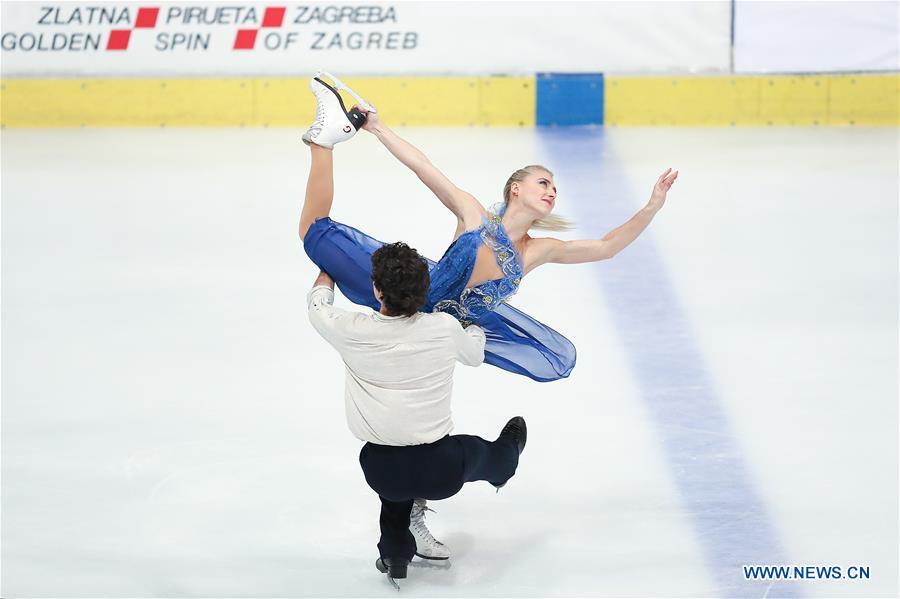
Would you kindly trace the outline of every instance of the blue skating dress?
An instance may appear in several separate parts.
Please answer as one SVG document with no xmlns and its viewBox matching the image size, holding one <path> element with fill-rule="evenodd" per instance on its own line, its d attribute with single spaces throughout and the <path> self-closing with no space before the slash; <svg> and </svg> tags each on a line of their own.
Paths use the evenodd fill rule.
<svg viewBox="0 0 900 599">
<path fill-rule="evenodd" d="M 491 213 L 479 228 L 465 231 L 452 243 L 438 262 L 428 260 L 430 271 L 430 288 L 423 312 L 448 312 L 464 325 L 477 324 L 486 334 L 485 362 L 543 383 L 567 377 L 575 365 L 576 352 L 572 343 L 559 333 L 506 303 L 517 290 L 523 275 L 523 262 L 501 223 L 501 214 Z M 371 274 L 371 256 L 383 243 L 354 228 L 325 217 L 316 220 L 310 227 L 304 239 L 304 249 L 312 261 L 331 276 L 342 293 L 354 303 L 379 310 L 380 304 L 373 294 Z M 502 277 L 465 289 L 473 271 L 478 250 L 482 242 L 494 251 Z"/>
</svg>

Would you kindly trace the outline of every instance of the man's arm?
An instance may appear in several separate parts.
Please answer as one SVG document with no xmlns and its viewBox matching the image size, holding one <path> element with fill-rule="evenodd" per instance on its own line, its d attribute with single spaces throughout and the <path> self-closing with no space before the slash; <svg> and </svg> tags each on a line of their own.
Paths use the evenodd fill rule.
<svg viewBox="0 0 900 599">
<path fill-rule="evenodd" d="M 326 273 L 321 270 L 307 297 L 308 312 L 310 322 L 319 334 L 333 346 L 338 347 L 340 339 L 338 325 L 342 317 L 347 316 L 347 312 L 333 306 L 334 294 L 334 280 Z"/>
<path fill-rule="evenodd" d="M 484 362 L 484 351 L 486 340 L 485 335 L 482 329 L 475 325 L 471 325 L 463 329 L 457 322 L 453 323 L 454 339 L 457 349 L 457 360 L 463 364 L 469 366 L 478 366 Z"/>
</svg>

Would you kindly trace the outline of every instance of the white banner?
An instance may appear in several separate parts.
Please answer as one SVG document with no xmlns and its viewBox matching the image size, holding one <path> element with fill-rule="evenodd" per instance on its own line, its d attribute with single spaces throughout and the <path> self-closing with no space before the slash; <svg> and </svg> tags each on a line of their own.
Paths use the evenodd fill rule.
<svg viewBox="0 0 900 599">
<path fill-rule="evenodd" d="M 879 2 L 861 1 L 737 2 L 735 13 L 735 69 L 739 72 L 826 72 L 898 70 L 900 63 L 900 2 L 892 0 Z"/>
<path fill-rule="evenodd" d="M 364 4 L 211 3 L 154 2 L 139 3 L 2 2 L 2 77 L 111 76 L 297 76 L 320 67 L 345 75 L 468 75 L 499 74 L 522 75 L 538 72 L 726 72 L 729 67 L 729 1 L 704 2 L 372 2 Z"/>
</svg>

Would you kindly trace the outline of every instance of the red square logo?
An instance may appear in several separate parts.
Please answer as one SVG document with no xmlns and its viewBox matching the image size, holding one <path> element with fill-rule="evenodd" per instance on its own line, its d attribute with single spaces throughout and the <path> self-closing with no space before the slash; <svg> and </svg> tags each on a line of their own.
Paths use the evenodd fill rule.
<svg viewBox="0 0 900 599">
<path fill-rule="evenodd" d="M 128 48 L 130 38 L 131 30 L 111 30 L 109 36 L 106 50 L 127 50 Z"/>
<path fill-rule="evenodd" d="M 262 25 L 262 27 L 279 27 L 282 25 L 286 9 L 285 7 L 267 7 L 265 10 Z"/>
<path fill-rule="evenodd" d="M 239 29 L 236 36 L 233 49 L 253 49 L 255 45 L 255 42 L 258 30 L 254 29 Z"/>
<path fill-rule="evenodd" d="M 134 27 L 137 28 L 151 28 L 155 27 L 160 9 L 158 8 L 139 8 Z"/>
</svg>

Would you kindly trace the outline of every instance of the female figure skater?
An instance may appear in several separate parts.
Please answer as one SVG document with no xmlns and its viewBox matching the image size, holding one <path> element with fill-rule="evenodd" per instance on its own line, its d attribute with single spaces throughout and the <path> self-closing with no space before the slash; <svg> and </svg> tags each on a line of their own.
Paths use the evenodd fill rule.
<svg viewBox="0 0 900 599">
<path fill-rule="evenodd" d="M 458 219 L 454 240 L 438 263 L 429 261 L 431 283 L 424 311 L 446 311 L 465 325 L 475 322 L 486 332 L 485 362 L 542 382 L 568 377 L 575 363 L 575 348 L 564 336 L 506 303 L 527 273 L 546 263 L 570 264 L 597 261 L 612 257 L 637 238 L 664 204 L 667 193 L 679 173 L 668 168 L 657 180 L 647 205 L 625 223 L 600 239 L 565 241 L 550 237 L 531 237 L 528 233 L 533 227 L 555 230 L 569 228 L 564 220 L 552 214 L 557 195 L 552 172 L 537 164 L 519 169 L 510 176 L 503 190 L 503 203 L 488 212 L 475 197 L 455 186 L 424 154 L 381 123 L 374 108 L 334 76 L 320 71 L 309 83 L 317 102 L 316 120 L 302 138 L 311 148 L 311 165 L 299 230 L 307 254 L 322 270 L 330 274 L 343 293 L 354 303 L 380 309 L 371 282 L 371 254 L 383 244 L 354 228 L 328 219 L 333 199 L 333 144 L 348 140 L 361 128 L 375 135 L 398 160 L 412 170 Z M 351 94 L 360 103 L 347 112 L 338 90 Z"/>
</svg>

